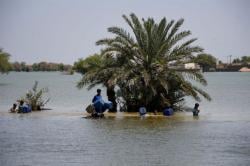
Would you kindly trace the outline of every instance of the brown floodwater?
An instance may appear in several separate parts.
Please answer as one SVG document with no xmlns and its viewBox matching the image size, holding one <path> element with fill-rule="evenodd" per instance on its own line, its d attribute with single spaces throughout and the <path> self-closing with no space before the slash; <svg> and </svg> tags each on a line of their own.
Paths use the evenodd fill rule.
<svg viewBox="0 0 250 166">
<path fill-rule="evenodd" d="M 214 165 L 222 165 L 229 166 L 242 165 L 247 166 L 250 162 L 250 129 L 250 120 L 210 120 L 205 117 L 194 118 L 190 115 L 178 115 L 171 117 L 161 117 L 163 116 L 141 118 L 135 115 L 131 116 L 107 116 L 102 119 L 85 119 L 83 114 L 75 113 L 53 113 L 49 111 L 31 114 L 0 114 L 0 165 L 61 165 L 108 165 L 177 165 L 196 166 L 203 165 L 207 166 Z"/>
<path fill-rule="evenodd" d="M 80 77 L 77 75 L 67 77 L 56 73 L 11 73 L 7 76 L 2 76 L 0 88 L 0 166 L 30 166 L 37 165 L 60 166 L 64 165 L 83 166 L 108 166 L 112 165 L 127 166 L 143 166 L 147 165 L 178 166 L 250 166 L 250 96 L 249 92 L 250 84 L 250 75 L 246 73 L 207 73 L 206 75 L 209 85 L 207 90 L 213 98 L 213 102 L 201 102 L 201 112 L 199 118 L 194 118 L 190 112 L 186 112 L 178 113 L 171 117 L 164 117 L 160 115 L 141 118 L 136 114 L 129 114 L 119 113 L 115 116 L 108 113 L 104 119 L 89 119 L 85 118 L 84 109 L 95 92 L 94 90 L 88 92 L 85 90 L 80 91 L 75 88 L 75 83 Z M 27 90 L 33 83 L 33 79 L 40 81 L 42 86 L 49 86 L 51 101 L 47 106 L 53 110 L 32 113 L 30 114 L 12 114 L 7 112 L 7 109 L 17 97 Z M 187 106 L 193 106 L 193 101 L 187 100 Z"/>
</svg>

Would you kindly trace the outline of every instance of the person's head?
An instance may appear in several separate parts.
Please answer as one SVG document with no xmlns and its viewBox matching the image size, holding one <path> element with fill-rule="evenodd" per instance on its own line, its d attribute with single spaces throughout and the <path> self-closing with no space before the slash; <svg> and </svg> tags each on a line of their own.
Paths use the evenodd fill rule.
<svg viewBox="0 0 250 166">
<path fill-rule="evenodd" d="M 197 103 L 195 103 L 195 107 L 193 108 L 197 109 L 199 106 L 199 104 Z"/>
<path fill-rule="evenodd" d="M 21 106 L 25 103 L 24 102 L 23 100 L 20 100 L 20 104 Z"/>
<path fill-rule="evenodd" d="M 100 95 L 101 93 L 101 89 L 97 89 L 97 94 Z"/>
<path fill-rule="evenodd" d="M 17 104 L 15 102 L 13 105 L 14 110 L 17 106 Z"/>
</svg>

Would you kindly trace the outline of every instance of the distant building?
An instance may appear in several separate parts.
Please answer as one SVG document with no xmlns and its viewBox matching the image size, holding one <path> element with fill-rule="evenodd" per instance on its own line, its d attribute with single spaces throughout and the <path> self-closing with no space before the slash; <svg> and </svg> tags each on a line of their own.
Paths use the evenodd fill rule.
<svg viewBox="0 0 250 166">
<path fill-rule="evenodd" d="M 216 69 L 225 69 L 226 67 L 226 65 L 222 63 L 217 65 L 216 64 Z"/>
<path fill-rule="evenodd" d="M 250 64 L 246 63 L 233 63 L 229 64 L 225 63 L 226 64 L 218 64 L 216 67 L 216 71 L 229 72 L 237 72 L 241 70 L 242 71 L 246 71 L 247 68 L 250 68 Z"/>
<path fill-rule="evenodd" d="M 246 67 L 243 67 L 238 71 L 243 72 L 250 72 L 250 68 Z"/>
<path fill-rule="evenodd" d="M 169 67 L 172 69 L 174 69 L 180 71 L 185 71 L 190 70 L 197 71 L 201 71 L 201 69 L 200 65 L 199 65 L 195 63 L 188 63 L 179 65 L 172 64 L 171 63 Z"/>
<path fill-rule="evenodd" d="M 199 67 L 201 66 L 195 63 L 186 63 L 185 65 L 184 63 L 184 68 L 187 69 L 202 69 Z"/>
</svg>

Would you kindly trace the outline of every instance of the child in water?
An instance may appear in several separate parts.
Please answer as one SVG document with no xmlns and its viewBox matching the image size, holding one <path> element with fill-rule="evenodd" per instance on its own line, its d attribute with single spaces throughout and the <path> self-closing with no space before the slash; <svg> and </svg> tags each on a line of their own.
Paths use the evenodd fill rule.
<svg viewBox="0 0 250 166">
<path fill-rule="evenodd" d="M 200 104 L 196 103 L 193 110 L 193 116 L 198 116 L 198 115 L 200 111 L 199 108 L 198 110 L 199 105 Z"/>
<path fill-rule="evenodd" d="M 15 102 L 10 110 L 11 113 L 16 113 L 17 111 L 17 104 Z"/>
</svg>

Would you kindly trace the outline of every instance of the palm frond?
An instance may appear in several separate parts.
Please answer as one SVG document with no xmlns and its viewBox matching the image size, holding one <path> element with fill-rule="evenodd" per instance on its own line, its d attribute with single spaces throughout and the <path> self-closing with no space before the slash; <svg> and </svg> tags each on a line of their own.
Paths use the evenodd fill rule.
<svg viewBox="0 0 250 166">
<path fill-rule="evenodd" d="M 121 28 L 117 27 L 110 27 L 109 29 L 108 27 L 108 32 L 110 32 L 117 35 L 118 36 L 125 40 L 132 45 L 134 44 L 134 40 L 129 33 L 125 30 Z"/>
<path fill-rule="evenodd" d="M 171 29 L 171 31 L 167 38 L 167 42 L 168 40 L 169 42 L 174 35 L 179 29 L 182 24 L 183 24 L 184 20 L 185 19 L 179 19 L 173 26 Z"/>
<path fill-rule="evenodd" d="M 193 86 L 194 91 L 195 90 L 206 99 L 209 101 L 213 100 L 212 99 L 208 93 L 201 89 L 195 86 Z"/>
</svg>

